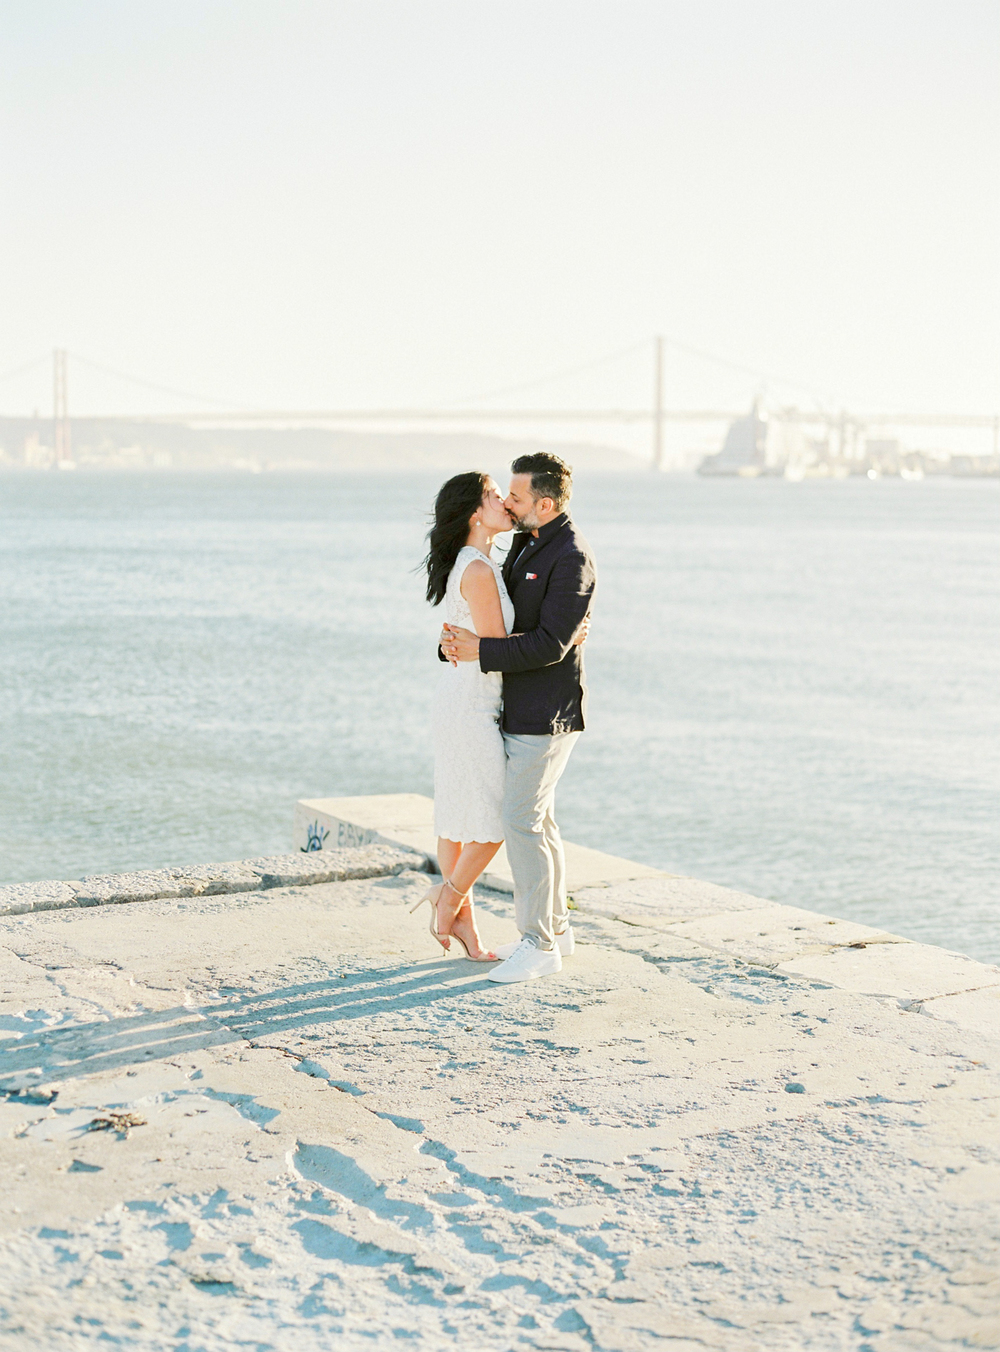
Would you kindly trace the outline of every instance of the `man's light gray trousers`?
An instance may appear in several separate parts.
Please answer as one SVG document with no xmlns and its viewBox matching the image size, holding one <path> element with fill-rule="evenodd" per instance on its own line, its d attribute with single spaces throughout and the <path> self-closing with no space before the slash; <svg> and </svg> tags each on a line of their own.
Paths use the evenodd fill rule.
<svg viewBox="0 0 1000 1352">
<path fill-rule="evenodd" d="M 506 848 L 514 880 L 515 919 L 520 931 L 542 949 L 552 949 L 556 934 L 566 930 L 568 919 L 564 850 L 554 815 L 555 789 L 580 733 L 574 732 L 550 735 L 503 734 L 507 759 L 503 812 Z"/>
</svg>

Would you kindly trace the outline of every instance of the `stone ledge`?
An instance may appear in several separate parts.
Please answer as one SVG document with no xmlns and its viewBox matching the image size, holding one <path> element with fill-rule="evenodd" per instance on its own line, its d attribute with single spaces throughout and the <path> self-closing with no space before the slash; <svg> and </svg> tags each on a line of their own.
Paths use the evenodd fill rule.
<svg viewBox="0 0 1000 1352">
<path fill-rule="evenodd" d="M 301 800 L 296 804 L 293 825 L 293 843 L 304 852 L 375 843 L 393 844 L 415 849 L 434 859 L 437 850 L 432 799 L 421 794 L 390 794 Z M 659 869 L 563 840 L 569 889 L 620 883 L 635 879 L 670 877 Z M 482 887 L 513 894 L 513 874 L 503 845 L 482 876 Z"/>
<path fill-rule="evenodd" d="M 663 875 L 605 884 L 570 888 L 573 903 L 582 911 L 637 923 L 672 927 L 680 922 L 736 911 L 755 910 L 770 903 L 754 896 L 690 877 Z"/>
<path fill-rule="evenodd" d="M 37 910 L 47 910 L 76 905 L 78 884 L 60 881 L 39 881 L 0 886 L 0 914 L 13 915 L 28 913 Z"/>
<path fill-rule="evenodd" d="M 299 853 L 212 864 L 89 876 L 76 881 L 44 881 L 0 886 L 0 915 L 15 915 L 56 909 L 253 892 L 294 885 L 309 885 L 395 875 L 406 870 L 425 871 L 429 865 L 425 854 L 403 847 L 375 843 L 308 854 Z"/>
<path fill-rule="evenodd" d="M 1000 968 L 978 962 L 964 955 L 928 945 L 912 942 L 901 942 L 890 945 L 857 948 L 850 945 L 824 953 L 807 954 L 779 963 L 777 971 L 817 981 L 862 995 L 893 998 L 907 1006 L 938 1017 L 947 1017 L 945 1006 L 933 1007 L 941 997 L 952 996 L 968 997 L 977 992 L 1000 987 Z"/>
<path fill-rule="evenodd" d="M 941 1019 L 978 1032 L 995 1034 L 1000 1026 L 1000 967 L 853 922 L 763 899 L 691 878 L 664 876 L 583 888 L 572 892 L 572 902 L 582 916 L 590 914 L 670 935 L 670 943 L 690 946 L 689 951 L 715 954 L 863 996 L 893 1000 L 906 1011 Z"/>
<path fill-rule="evenodd" d="M 1000 1026 L 1000 983 L 959 993 L 928 997 L 912 1008 L 917 1012 L 949 1022 L 984 1035 L 996 1036 Z"/>
</svg>

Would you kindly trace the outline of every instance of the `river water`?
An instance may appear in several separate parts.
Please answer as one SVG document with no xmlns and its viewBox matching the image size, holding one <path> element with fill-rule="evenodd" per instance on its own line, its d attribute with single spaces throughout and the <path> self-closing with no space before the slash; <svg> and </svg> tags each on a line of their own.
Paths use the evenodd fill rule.
<svg viewBox="0 0 1000 1352">
<path fill-rule="evenodd" d="M 618 854 L 998 961 L 1000 698 L 998 484 L 976 480 L 804 482 L 592 475 L 578 484 L 573 513 L 595 549 L 601 577 L 588 656 L 592 719 L 561 785 L 560 817 L 566 837 Z M 0 882 L 224 859 L 287 850 L 296 797 L 432 790 L 428 724 L 438 617 L 424 605 L 418 573 L 426 513 L 442 475 L 81 474 L 0 476 Z"/>
</svg>

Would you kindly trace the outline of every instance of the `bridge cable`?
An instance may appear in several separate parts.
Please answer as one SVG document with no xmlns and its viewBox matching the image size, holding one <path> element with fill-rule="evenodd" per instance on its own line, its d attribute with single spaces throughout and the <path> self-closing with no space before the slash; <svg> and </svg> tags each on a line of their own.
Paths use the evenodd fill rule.
<svg viewBox="0 0 1000 1352">
<path fill-rule="evenodd" d="M 649 338 L 572 367 L 563 369 L 514 385 L 488 391 L 463 399 L 448 402 L 445 406 L 449 408 L 456 408 L 482 400 L 515 393 L 602 366 L 649 345 Z"/>
<path fill-rule="evenodd" d="M 5 381 L 34 368 L 43 363 L 51 360 L 51 354 L 46 353 L 41 356 L 33 359 L 0 375 L 0 381 Z"/>
<path fill-rule="evenodd" d="M 222 400 L 190 391 L 164 385 L 128 374 L 99 361 L 71 352 L 73 359 L 87 366 L 133 384 L 177 397 L 215 405 L 240 411 L 254 411 L 255 406 L 228 400 Z"/>
</svg>

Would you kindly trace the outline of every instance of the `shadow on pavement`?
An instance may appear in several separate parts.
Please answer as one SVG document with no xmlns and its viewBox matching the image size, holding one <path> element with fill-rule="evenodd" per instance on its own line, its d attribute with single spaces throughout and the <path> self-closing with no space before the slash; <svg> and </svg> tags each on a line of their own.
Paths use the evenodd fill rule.
<svg viewBox="0 0 1000 1352">
<path fill-rule="evenodd" d="M 154 1060 L 245 1040 L 254 1043 L 320 1024 L 415 1010 L 464 997 L 499 991 L 478 968 L 464 961 L 436 960 L 426 963 L 350 973 L 264 992 L 242 993 L 200 1007 L 178 1006 L 160 1011 L 35 1031 L 0 1049 L 0 1094 L 86 1075 L 128 1068 Z"/>
</svg>

